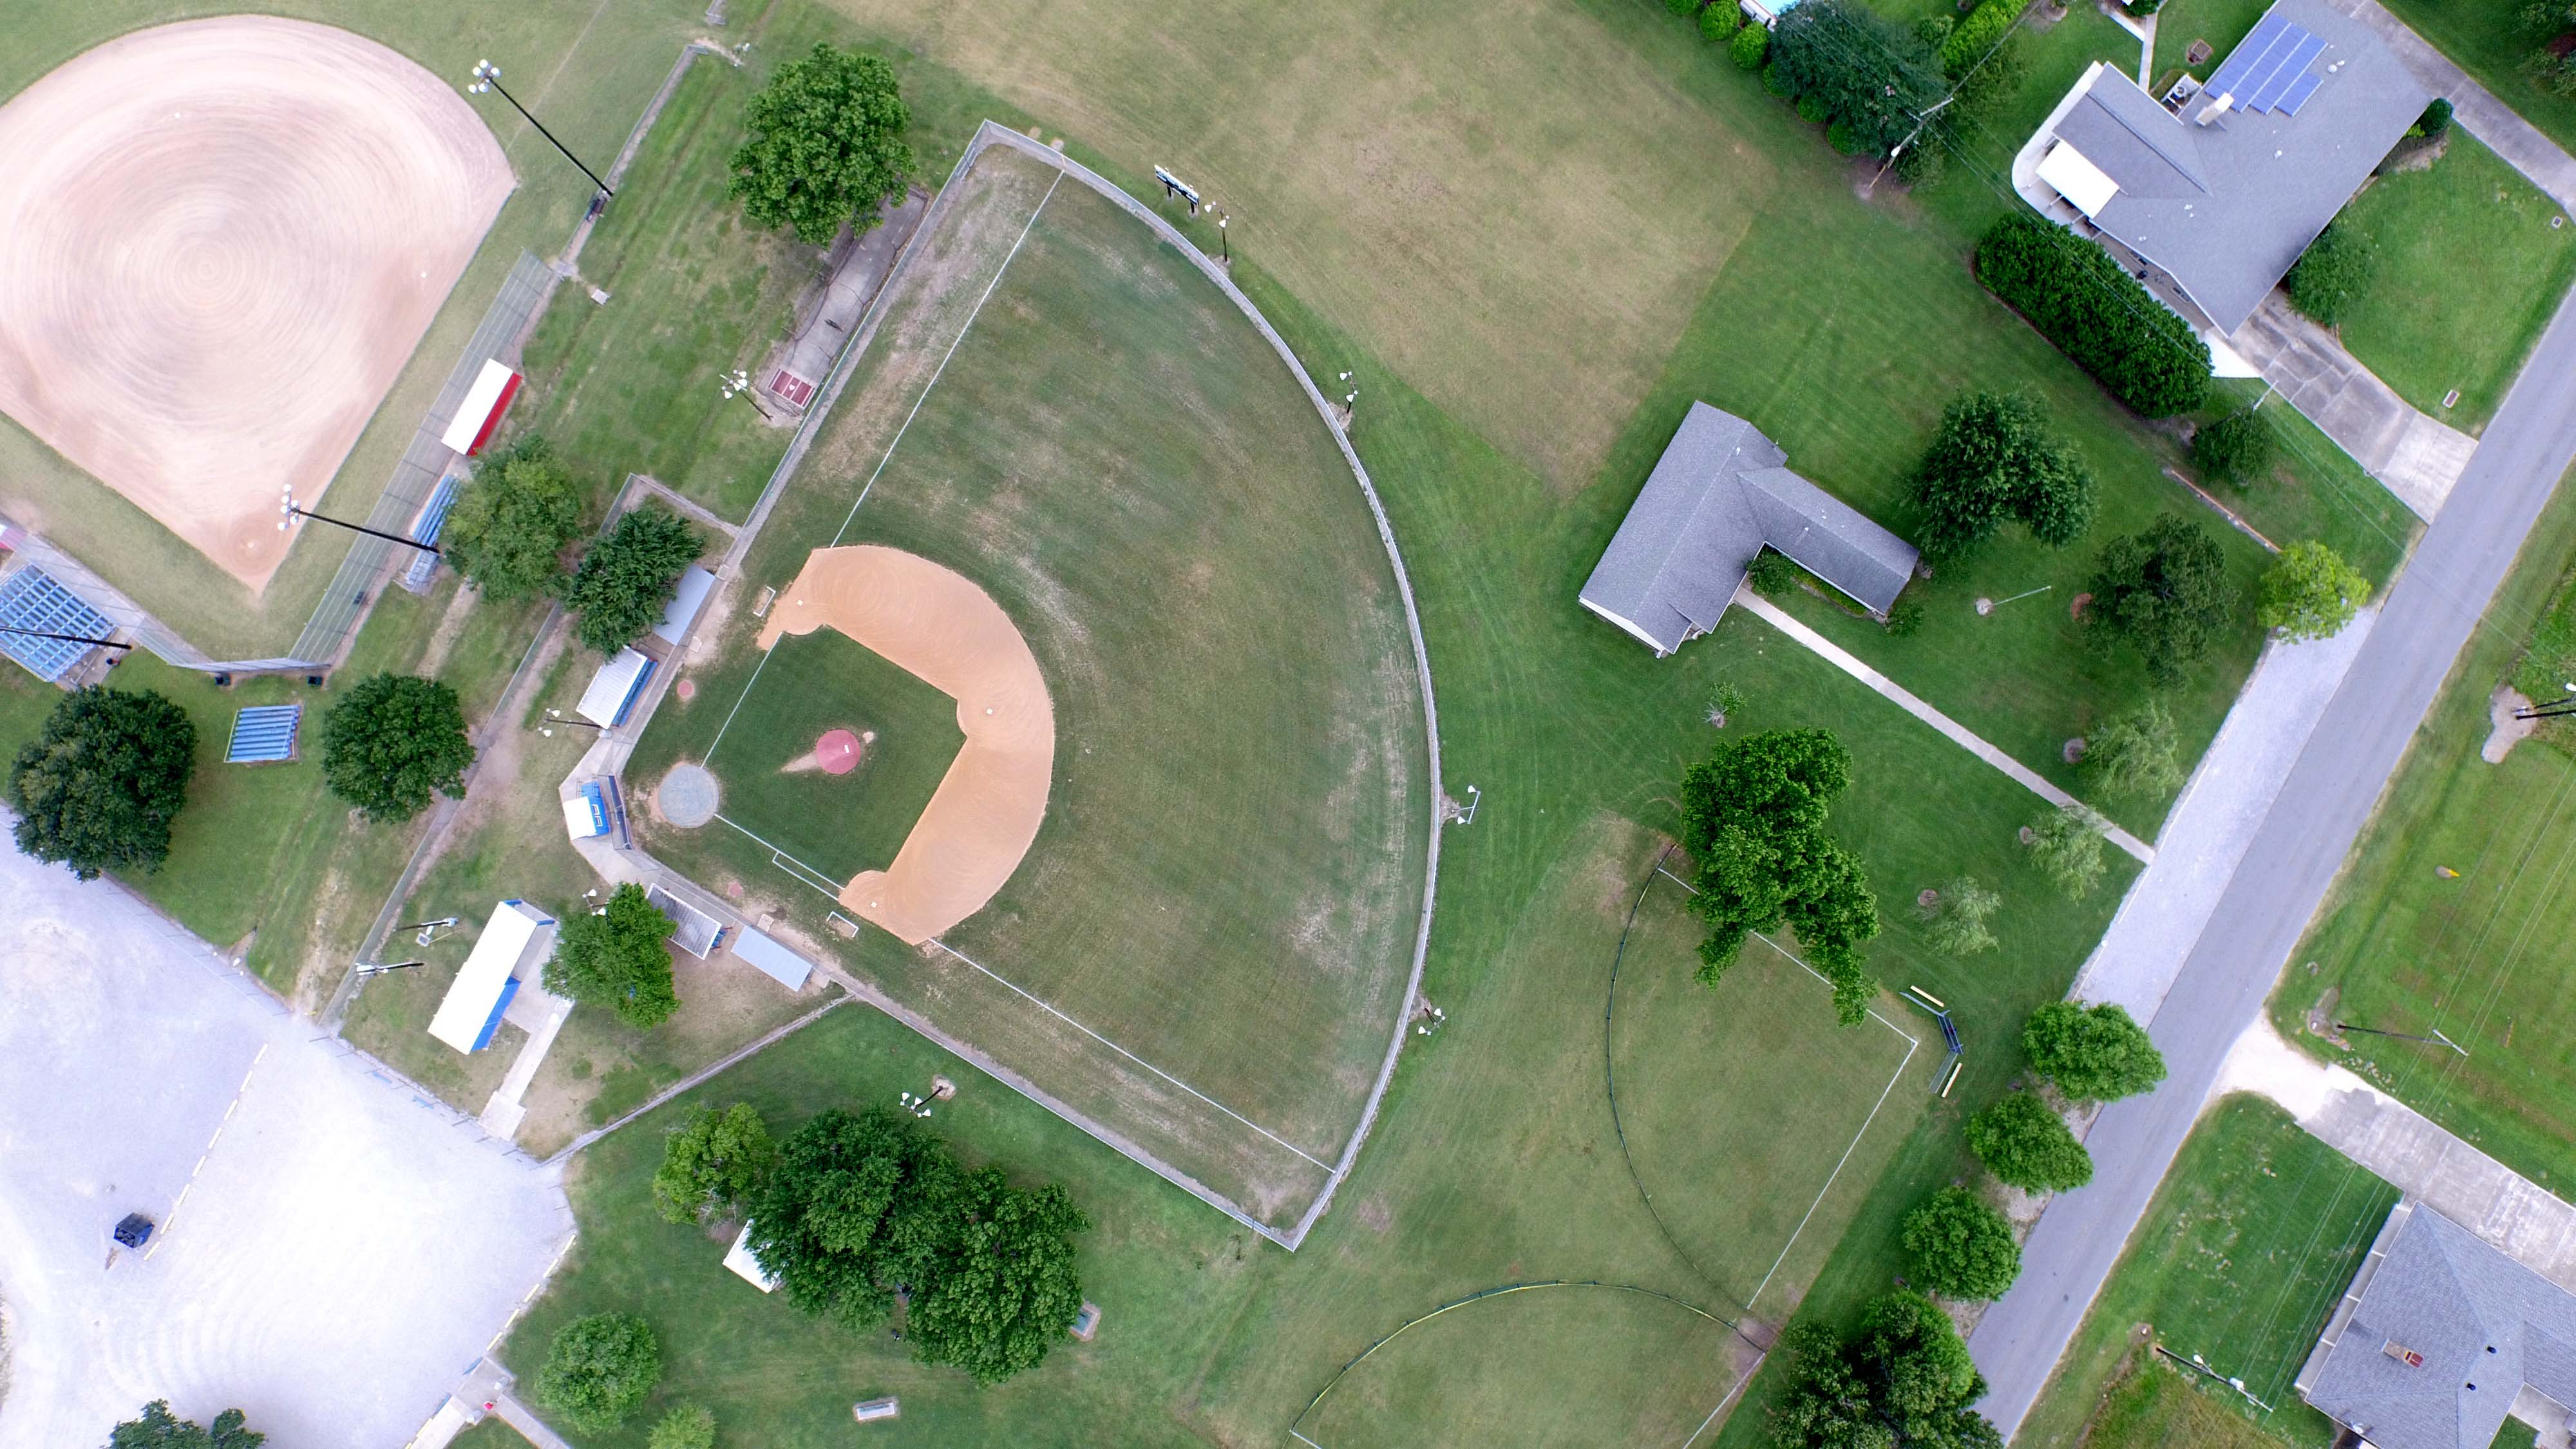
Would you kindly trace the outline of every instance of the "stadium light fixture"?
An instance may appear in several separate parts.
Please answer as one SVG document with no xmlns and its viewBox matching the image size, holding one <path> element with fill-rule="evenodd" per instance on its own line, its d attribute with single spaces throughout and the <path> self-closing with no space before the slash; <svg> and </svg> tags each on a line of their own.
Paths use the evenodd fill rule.
<svg viewBox="0 0 2576 1449">
<path fill-rule="evenodd" d="M 505 89 L 499 83 L 501 68 L 486 59 L 479 59 L 471 71 L 473 81 L 465 87 L 468 94 L 498 93 L 568 160 L 592 180 L 603 197 L 614 197 L 614 190 L 574 154 Z"/>
<path fill-rule="evenodd" d="M 746 398 L 765 419 L 775 420 L 775 415 L 760 403 L 748 372 L 739 368 L 720 374 L 720 393 L 724 399 L 729 400 L 738 395 Z"/>
<path fill-rule="evenodd" d="M 442 550 L 432 544 L 313 512 L 296 504 L 290 489 L 282 493 L 280 511 L 282 516 L 277 526 L 280 531 L 290 530 L 294 518 L 300 517 L 328 523 L 341 528 L 410 547 L 435 556 L 443 556 Z"/>
</svg>

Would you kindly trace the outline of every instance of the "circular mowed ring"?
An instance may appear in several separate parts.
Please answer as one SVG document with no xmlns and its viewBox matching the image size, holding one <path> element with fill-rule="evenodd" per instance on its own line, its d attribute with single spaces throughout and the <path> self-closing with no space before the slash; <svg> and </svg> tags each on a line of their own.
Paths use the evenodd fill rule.
<svg viewBox="0 0 2576 1449">
<path fill-rule="evenodd" d="M 676 765 L 664 776 L 655 793 L 655 804 L 658 811 L 670 824 L 684 828 L 703 826 L 715 817 L 719 807 L 720 791 L 716 777 L 703 766 L 685 762 Z"/>
</svg>

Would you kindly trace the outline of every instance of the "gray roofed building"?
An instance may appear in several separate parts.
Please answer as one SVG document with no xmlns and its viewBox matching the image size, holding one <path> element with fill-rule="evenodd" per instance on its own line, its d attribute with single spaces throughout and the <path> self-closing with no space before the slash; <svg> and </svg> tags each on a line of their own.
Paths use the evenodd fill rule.
<svg viewBox="0 0 2576 1449">
<path fill-rule="evenodd" d="M 2295 1383 L 2303 1399 L 2378 1449 L 2487 1449 L 2520 1398 L 2522 1416 L 2551 1431 L 2562 1430 L 2576 1401 L 2576 1296 L 2410 1197 L 2394 1208 Z"/>
<path fill-rule="evenodd" d="M 2107 234 L 2156 269 L 2222 334 L 2234 333 L 2421 114 L 2431 97 L 2371 30 L 2320 0 L 2278 0 L 2198 92 L 2179 96 L 2169 110 L 2114 66 L 2095 65 L 2057 116 L 2037 176 Z"/>
<path fill-rule="evenodd" d="M 1722 615 L 1756 555 L 1767 544 L 1873 611 L 1887 610 L 1910 578 L 1919 554 L 1912 546 L 1785 467 L 1786 453 L 1746 421 L 1700 401 L 1694 403 L 1578 596 L 1582 604 L 1667 655 L 1689 638 L 1708 631 Z"/>
</svg>

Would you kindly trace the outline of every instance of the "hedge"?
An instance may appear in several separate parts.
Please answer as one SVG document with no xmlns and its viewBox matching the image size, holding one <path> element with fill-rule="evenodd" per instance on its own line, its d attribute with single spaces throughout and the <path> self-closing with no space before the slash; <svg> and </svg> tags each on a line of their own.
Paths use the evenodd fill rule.
<svg viewBox="0 0 2576 1449">
<path fill-rule="evenodd" d="M 2013 26 L 2024 8 L 2023 0 L 1984 0 L 1965 20 L 1956 25 L 1940 46 L 1939 57 L 1944 73 L 1954 79 L 1983 58 Z"/>
<path fill-rule="evenodd" d="M 2101 247 L 2028 213 L 2012 212 L 1999 219 L 1978 244 L 1975 266 L 1980 283 L 2013 308 L 2127 406 L 2149 418 L 2163 418 L 2201 406 L 2209 394 L 2211 363 L 2208 347 L 2180 317 L 2158 302 Z"/>
</svg>

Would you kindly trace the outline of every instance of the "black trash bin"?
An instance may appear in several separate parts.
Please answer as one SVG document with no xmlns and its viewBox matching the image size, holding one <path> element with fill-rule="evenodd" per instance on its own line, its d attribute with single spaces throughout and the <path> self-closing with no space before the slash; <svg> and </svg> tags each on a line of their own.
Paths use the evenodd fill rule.
<svg viewBox="0 0 2576 1449">
<path fill-rule="evenodd" d="M 139 1213 L 129 1213 L 114 1227 L 113 1236 L 116 1243 L 130 1249 L 139 1249 L 147 1243 L 155 1230 L 156 1225 L 152 1220 Z"/>
</svg>

